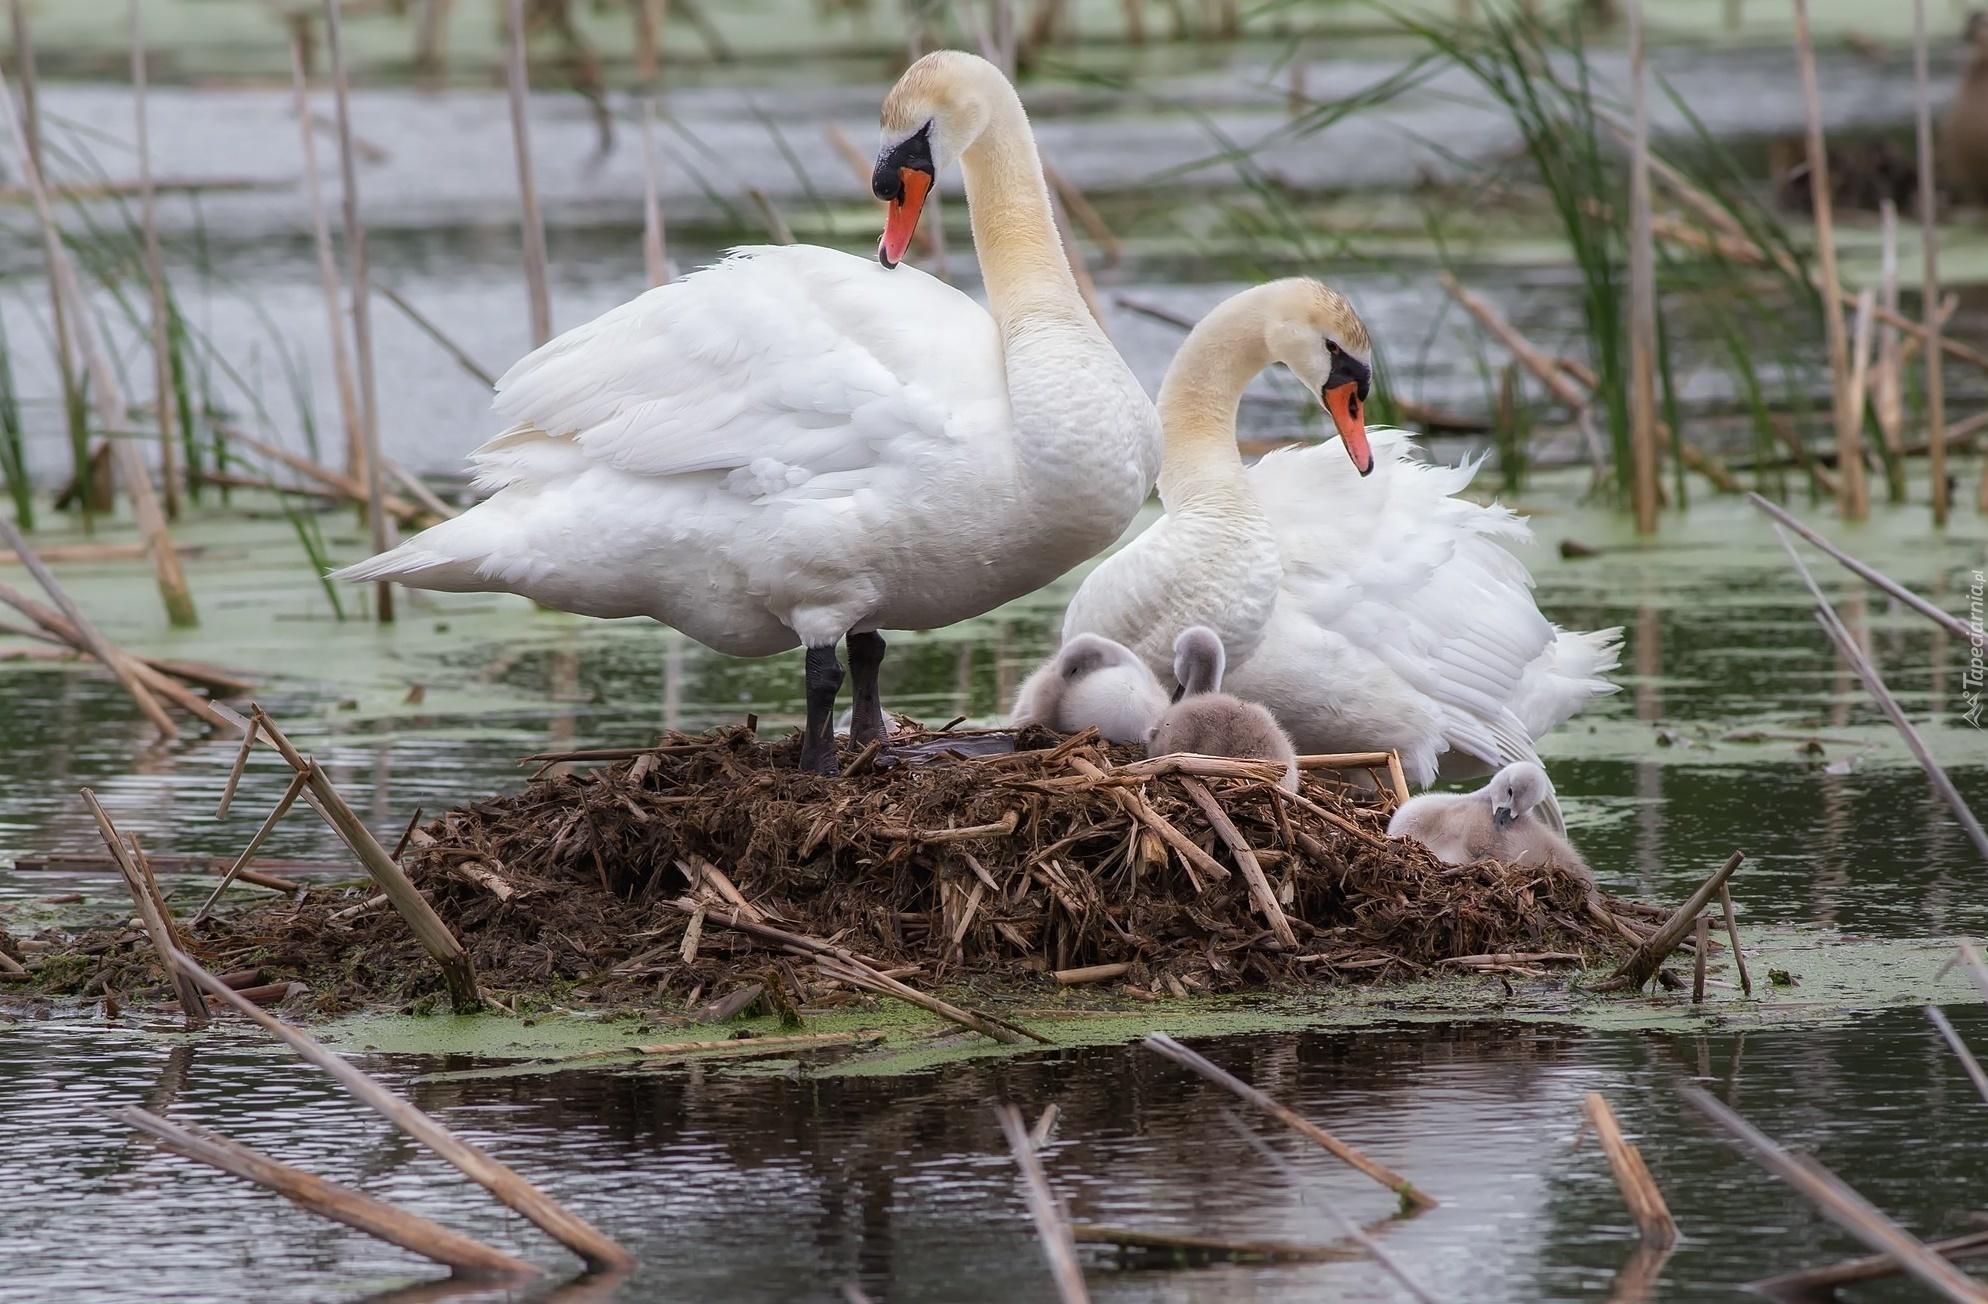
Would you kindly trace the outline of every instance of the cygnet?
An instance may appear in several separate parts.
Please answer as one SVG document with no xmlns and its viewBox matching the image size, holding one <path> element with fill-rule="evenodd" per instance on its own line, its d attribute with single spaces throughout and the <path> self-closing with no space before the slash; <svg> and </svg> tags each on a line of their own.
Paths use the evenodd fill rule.
<svg viewBox="0 0 1988 1304">
<path fill-rule="evenodd" d="M 1174 641 L 1174 672 L 1181 689 L 1174 702 L 1154 725 L 1146 741 L 1148 757 L 1182 753 L 1278 761 L 1286 767 L 1280 786 L 1295 793 L 1298 783 L 1295 747 L 1266 707 L 1219 692 L 1226 659 L 1220 639 L 1211 629 L 1197 625 L 1182 632 Z"/>
<path fill-rule="evenodd" d="M 1014 726 L 1042 725 L 1064 733 L 1075 733 L 1094 725 L 1105 740 L 1122 744 L 1142 743 L 1168 704 L 1167 693 L 1141 658 L 1121 644 L 1094 634 L 1080 634 L 1067 641 L 1055 656 L 1025 679 L 1018 692 L 1012 716 Z"/>
<path fill-rule="evenodd" d="M 1542 817 L 1541 808 L 1554 791 L 1545 771 L 1536 763 L 1522 762 L 1504 766 L 1482 789 L 1470 794 L 1422 794 L 1403 804 L 1389 820 L 1388 834 L 1418 840 L 1446 864 L 1465 864 L 1488 859 L 1511 865 L 1553 863 L 1592 882 L 1592 875 L 1583 858 L 1565 837 L 1555 832 Z"/>
</svg>

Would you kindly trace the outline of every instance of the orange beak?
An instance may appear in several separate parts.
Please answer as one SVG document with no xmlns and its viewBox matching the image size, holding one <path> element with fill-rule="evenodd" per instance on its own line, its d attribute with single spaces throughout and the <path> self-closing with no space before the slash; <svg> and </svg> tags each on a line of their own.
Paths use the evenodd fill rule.
<svg viewBox="0 0 1988 1304">
<path fill-rule="evenodd" d="M 1322 394 L 1324 404 L 1331 416 L 1348 454 L 1361 477 L 1370 474 L 1373 468 L 1373 459 L 1367 438 L 1362 406 L 1355 383 L 1348 381 L 1326 387 Z"/>
<path fill-rule="evenodd" d="M 932 174 L 919 168 L 903 167 L 898 170 L 902 193 L 888 203 L 885 229 L 880 242 L 878 256 L 884 267 L 894 267 L 902 261 L 915 233 L 924 202 L 934 181 Z"/>
</svg>

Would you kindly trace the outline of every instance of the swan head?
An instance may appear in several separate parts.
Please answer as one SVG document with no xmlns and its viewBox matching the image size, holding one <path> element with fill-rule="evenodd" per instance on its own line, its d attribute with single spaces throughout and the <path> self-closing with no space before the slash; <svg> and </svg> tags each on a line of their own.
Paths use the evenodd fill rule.
<svg viewBox="0 0 1988 1304">
<path fill-rule="evenodd" d="M 880 114 L 882 143 L 872 176 L 873 194 L 890 205 L 878 251 L 879 260 L 885 267 L 895 267 L 909 247 L 926 199 L 937 179 L 985 129 L 992 114 L 993 84 L 1013 93 L 1002 73 L 989 61 L 959 50 L 938 50 L 924 56 L 909 67 L 885 98 Z"/>
<path fill-rule="evenodd" d="M 1537 764 L 1522 762 L 1506 766 L 1495 775 L 1485 789 L 1491 803 L 1494 825 L 1504 829 L 1527 815 L 1551 794 L 1551 784 L 1545 771 Z"/>
<path fill-rule="evenodd" d="M 1366 327 L 1342 294 L 1314 280 L 1296 278 L 1273 284 L 1277 303 L 1267 317 L 1265 342 L 1273 358 L 1281 362 L 1318 397 L 1329 414 L 1356 469 L 1363 477 L 1371 472 L 1374 464 L 1366 433 L 1363 407 L 1370 391 L 1372 346 Z"/>
</svg>

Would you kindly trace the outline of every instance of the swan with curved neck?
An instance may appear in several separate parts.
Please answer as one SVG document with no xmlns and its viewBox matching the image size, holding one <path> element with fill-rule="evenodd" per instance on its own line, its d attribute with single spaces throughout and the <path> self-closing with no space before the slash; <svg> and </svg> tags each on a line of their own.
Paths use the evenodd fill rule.
<svg viewBox="0 0 1988 1304">
<path fill-rule="evenodd" d="M 806 647 L 803 767 L 835 772 L 834 705 L 844 674 L 835 646 L 847 636 L 854 679 L 851 739 L 861 745 L 885 733 L 878 679 L 885 628 L 928 629 L 968 618 L 1035 589 L 1112 544 L 1144 502 L 1159 467 L 1159 425 L 1151 402 L 1088 312 L 1062 256 L 1028 119 L 1012 87 L 991 63 L 947 50 L 913 64 L 885 101 L 877 190 L 897 186 L 877 261 L 812 246 L 755 247 L 634 299 L 530 353 L 498 381 L 495 406 L 509 427 L 472 455 L 486 502 L 338 576 L 347 581 L 390 580 L 435 590 L 515 592 L 561 610 L 602 617 L 650 616 L 725 654 L 754 657 Z M 900 260 L 935 177 L 959 160 L 992 311 Z"/>
<path fill-rule="evenodd" d="M 1227 653 L 1226 691 L 1269 708 L 1302 753 L 1397 749 L 1415 783 L 1534 758 L 1533 741 L 1596 694 L 1615 690 L 1598 675 L 1615 664 L 1617 631 L 1575 635 L 1555 628 L 1536 610 L 1526 569 L 1503 545 L 1531 539 L 1522 520 L 1501 506 L 1482 507 L 1458 498 L 1477 466 L 1439 467 L 1412 460 L 1402 431 L 1347 429 L 1359 408 L 1334 403 L 1333 376 L 1358 375 L 1354 397 L 1364 399 L 1371 346 L 1367 330 L 1344 296 L 1313 280 L 1289 279 L 1256 287 L 1228 299 L 1196 326 L 1171 364 L 1159 396 L 1166 451 L 1158 484 L 1166 515 L 1088 575 L 1066 612 L 1064 634 L 1095 633 L 1128 645 L 1166 682 L 1174 674 L 1172 639 L 1188 626 L 1209 626 Z M 1282 363 L 1320 397 L 1339 425 L 1342 450 L 1328 444 L 1273 452 L 1246 470 L 1236 440 L 1236 414 L 1245 385 L 1271 363 Z"/>
</svg>

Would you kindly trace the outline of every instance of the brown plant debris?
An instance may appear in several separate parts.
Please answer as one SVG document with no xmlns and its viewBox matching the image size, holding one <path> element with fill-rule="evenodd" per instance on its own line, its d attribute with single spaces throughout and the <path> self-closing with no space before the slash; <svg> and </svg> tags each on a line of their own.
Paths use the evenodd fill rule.
<svg viewBox="0 0 1988 1304">
<path fill-rule="evenodd" d="M 1551 866 L 1443 866 L 1417 844 L 1385 838 L 1386 799 L 1325 771 L 1307 772 L 1295 800 L 1264 779 L 1157 773 L 1133 751 L 1047 732 L 937 734 L 903 720 L 889 750 L 858 774 L 822 777 L 797 769 L 798 741 L 763 742 L 747 727 L 668 737 L 656 746 L 549 766 L 517 792 L 452 810 L 414 830 L 399 861 L 470 952 L 480 981 L 491 990 L 575 1004 L 681 1007 L 760 984 L 759 1008 L 786 1015 L 863 998 L 836 966 L 781 952 L 726 923 L 736 918 L 831 942 L 879 970 L 922 986 L 1052 984 L 1051 972 L 1124 964 L 1123 984 L 1141 996 L 1306 986 L 1416 975 L 1447 959 L 1576 952 L 1599 959 L 1651 930 L 1626 904 L 1591 910 L 1586 883 Z M 299 901 L 266 902 L 209 918 L 188 936 L 189 948 L 210 964 L 256 963 L 273 976 L 303 978 L 321 1008 L 437 997 L 441 978 L 397 916 L 358 894 L 311 890 Z M 146 960 L 111 934 L 83 934 L 64 949 L 94 960 L 45 970 L 62 990 L 127 990 Z M 1184 784 L 1202 783 L 1258 862 L 1298 944 L 1281 947 L 1231 848 Z"/>
</svg>

